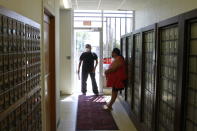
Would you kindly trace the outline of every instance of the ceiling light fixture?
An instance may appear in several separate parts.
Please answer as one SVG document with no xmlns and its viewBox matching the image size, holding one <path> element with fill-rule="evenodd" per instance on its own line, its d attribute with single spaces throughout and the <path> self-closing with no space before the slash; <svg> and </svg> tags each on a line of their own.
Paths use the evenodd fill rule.
<svg viewBox="0 0 197 131">
<path fill-rule="evenodd" d="M 72 8 L 71 1 L 72 0 L 63 0 L 64 8 L 67 9 L 71 9 Z"/>
</svg>

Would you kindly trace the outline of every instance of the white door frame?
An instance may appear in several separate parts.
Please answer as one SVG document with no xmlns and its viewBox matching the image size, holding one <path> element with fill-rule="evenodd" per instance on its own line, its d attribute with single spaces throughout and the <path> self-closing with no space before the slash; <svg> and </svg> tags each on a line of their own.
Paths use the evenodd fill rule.
<svg viewBox="0 0 197 131">
<path fill-rule="evenodd" d="M 100 71 L 99 72 L 99 82 L 100 84 L 99 93 L 101 93 L 102 95 L 103 91 L 103 86 L 104 88 L 103 81 L 103 62 L 102 64 L 103 56 L 103 32 L 102 28 L 90 27 L 78 27 L 74 28 L 74 31 L 77 30 L 84 30 L 90 32 L 99 32 L 100 36 L 100 42 L 99 44 L 100 48 L 100 52 L 99 59 L 100 57 L 99 67 Z M 76 37 L 75 35 L 74 37 Z M 75 45 L 75 42 L 74 43 Z"/>
</svg>

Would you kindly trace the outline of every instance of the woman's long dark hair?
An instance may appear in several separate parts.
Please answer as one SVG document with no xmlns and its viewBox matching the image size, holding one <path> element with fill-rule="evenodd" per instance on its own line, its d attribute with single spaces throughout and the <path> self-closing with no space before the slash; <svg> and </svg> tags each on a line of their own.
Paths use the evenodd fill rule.
<svg viewBox="0 0 197 131">
<path fill-rule="evenodd" d="M 121 53 L 119 49 L 118 48 L 114 48 L 112 52 L 113 53 L 118 54 L 116 55 L 121 56 Z"/>
</svg>

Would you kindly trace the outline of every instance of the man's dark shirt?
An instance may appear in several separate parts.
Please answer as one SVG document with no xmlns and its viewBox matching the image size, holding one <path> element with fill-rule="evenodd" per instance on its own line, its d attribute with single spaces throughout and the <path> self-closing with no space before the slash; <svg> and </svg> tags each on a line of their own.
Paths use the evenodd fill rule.
<svg viewBox="0 0 197 131">
<path fill-rule="evenodd" d="M 98 58 L 96 54 L 92 52 L 85 52 L 83 53 L 82 53 L 80 57 L 80 61 L 83 61 L 82 70 L 83 71 L 87 72 L 91 72 L 94 68 L 94 60 L 97 60 Z"/>
</svg>

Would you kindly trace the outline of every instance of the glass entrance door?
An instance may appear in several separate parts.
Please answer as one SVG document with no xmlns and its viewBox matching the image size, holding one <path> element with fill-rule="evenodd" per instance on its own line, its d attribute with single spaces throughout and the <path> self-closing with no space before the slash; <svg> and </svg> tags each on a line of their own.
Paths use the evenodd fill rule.
<svg viewBox="0 0 197 131">
<path fill-rule="evenodd" d="M 84 51 L 85 53 L 85 46 L 86 44 L 90 44 L 92 47 L 92 52 L 96 53 L 98 57 L 98 64 L 96 69 L 95 76 L 98 87 L 99 92 L 101 93 L 102 91 L 102 81 L 100 76 L 102 70 L 101 64 L 102 56 L 101 49 L 102 51 L 101 40 L 101 32 L 98 28 L 96 29 L 75 29 L 74 32 L 74 39 L 75 43 L 74 50 L 74 67 L 76 72 L 74 73 L 75 85 L 75 92 L 79 93 L 80 91 L 81 93 L 81 72 L 80 70 L 80 75 L 77 74 L 77 72 L 79 61 L 80 56 Z M 92 93 L 92 85 L 91 81 L 90 76 L 88 76 L 87 85 L 87 93 Z M 82 65 L 81 68 L 82 70 Z"/>
</svg>

